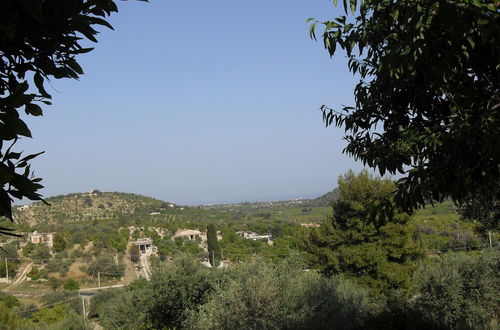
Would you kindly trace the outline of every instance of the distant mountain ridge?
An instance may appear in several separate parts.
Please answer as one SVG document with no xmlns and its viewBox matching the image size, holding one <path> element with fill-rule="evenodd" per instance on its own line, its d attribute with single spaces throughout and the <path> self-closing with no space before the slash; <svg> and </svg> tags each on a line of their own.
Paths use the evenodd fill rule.
<svg viewBox="0 0 500 330">
<path fill-rule="evenodd" d="M 248 206 L 250 205 L 257 208 L 262 207 L 262 208 L 271 207 L 295 206 L 300 205 L 306 207 L 328 207 L 332 205 L 335 200 L 339 198 L 339 192 L 338 188 L 334 188 L 333 190 L 319 197 L 312 199 L 299 198 L 286 200 L 261 201 L 247 202 L 226 203 L 220 204 L 216 204 L 200 205 L 200 207 L 207 209 L 224 209 L 232 207 L 243 206 Z"/>
</svg>

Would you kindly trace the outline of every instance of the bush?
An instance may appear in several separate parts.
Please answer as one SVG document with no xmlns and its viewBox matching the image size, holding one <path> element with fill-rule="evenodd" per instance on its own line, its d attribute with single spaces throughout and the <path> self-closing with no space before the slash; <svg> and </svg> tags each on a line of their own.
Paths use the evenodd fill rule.
<svg viewBox="0 0 500 330">
<path fill-rule="evenodd" d="M 44 305 L 54 305 L 63 301 L 66 309 L 79 314 L 82 312 L 82 305 L 81 300 L 78 294 L 79 293 L 75 291 L 63 290 L 53 291 L 55 292 L 46 293 L 40 298 Z"/>
<path fill-rule="evenodd" d="M 167 264 L 161 263 L 155 268 L 151 280 L 151 294 L 146 314 L 147 319 L 152 324 L 154 328 L 178 328 L 183 326 L 191 310 L 197 309 L 199 305 L 204 304 L 212 290 L 214 278 L 211 271 L 202 267 L 202 266 L 185 255 L 181 255 L 172 262 Z"/>
<path fill-rule="evenodd" d="M 50 277 L 48 281 L 49 285 L 51 288 L 51 289 L 55 291 L 58 288 L 62 285 L 62 281 L 59 279 L 52 277 Z"/>
<path fill-rule="evenodd" d="M 92 298 L 89 313 L 89 317 L 98 317 L 100 325 L 107 329 L 144 329 L 146 323 L 144 310 L 147 305 L 151 295 L 148 291 L 143 288 L 133 288 L 113 290 L 108 290 L 100 291 Z"/>
<path fill-rule="evenodd" d="M 76 291 L 80 289 L 80 287 L 77 281 L 73 279 L 69 278 L 71 279 L 67 279 L 64 284 L 64 288 L 65 290 Z"/>
<path fill-rule="evenodd" d="M 14 296 L 7 294 L 3 294 L 3 292 L 0 296 L 0 302 L 4 303 L 7 308 L 9 308 L 20 307 L 21 305 L 20 301 Z"/>
<path fill-rule="evenodd" d="M 438 327 L 457 329 L 488 329 L 498 314 L 500 303 L 500 283 L 497 278 L 500 271 L 500 251 L 491 250 L 479 255 L 469 255 L 462 253 L 444 255 L 441 259 L 420 268 L 416 275 L 416 281 L 420 294 L 416 302 L 416 307 L 427 319 Z"/>
<path fill-rule="evenodd" d="M 229 271 L 222 273 L 214 292 L 207 303 L 200 307 L 199 312 L 192 310 L 189 321 L 190 327 L 198 329 L 273 329 L 291 328 L 330 329 L 334 326 L 340 329 L 358 329 L 367 323 L 370 313 L 370 309 L 367 292 L 342 277 L 335 277 L 328 279 L 315 272 L 303 272 L 298 262 L 294 261 L 279 265 L 275 265 L 261 261 L 255 261 L 239 265 Z"/>
<path fill-rule="evenodd" d="M 13 311 L 4 304 L 4 302 L 0 302 L 0 329 L 18 329 L 22 324 L 22 319 Z"/>
</svg>

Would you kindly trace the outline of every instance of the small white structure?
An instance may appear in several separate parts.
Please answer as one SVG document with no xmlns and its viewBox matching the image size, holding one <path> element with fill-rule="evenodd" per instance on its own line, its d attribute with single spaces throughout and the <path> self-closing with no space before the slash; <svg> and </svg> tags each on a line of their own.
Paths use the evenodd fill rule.
<svg viewBox="0 0 500 330">
<path fill-rule="evenodd" d="M 317 228 L 321 226 L 319 223 L 301 223 L 302 228 L 303 227 L 310 228 Z"/>
<path fill-rule="evenodd" d="M 189 239 L 190 240 L 196 240 L 196 238 L 200 237 L 202 241 L 206 240 L 206 234 L 198 230 L 194 230 L 184 229 L 183 230 L 179 230 L 175 233 L 174 238 L 181 237 L 185 237 Z"/>
<path fill-rule="evenodd" d="M 144 254 L 148 256 L 157 252 L 157 247 L 153 245 L 153 242 L 151 238 L 140 238 L 135 241 L 132 243 L 138 246 L 141 253 L 142 254 Z"/>
<path fill-rule="evenodd" d="M 53 233 L 39 233 L 36 231 L 32 232 L 34 233 L 28 235 L 28 241 L 34 244 L 44 244 L 47 248 L 52 248 L 53 244 Z"/>
<path fill-rule="evenodd" d="M 272 235 L 270 234 L 264 235 L 260 235 L 254 232 L 240 231 L 238 231 L 237 234 L 241 236 L 241 237 L 245 239 L 256 240 L 261 240 L 268 243 L 268 244 L 272 245 Z"/>
</svg>

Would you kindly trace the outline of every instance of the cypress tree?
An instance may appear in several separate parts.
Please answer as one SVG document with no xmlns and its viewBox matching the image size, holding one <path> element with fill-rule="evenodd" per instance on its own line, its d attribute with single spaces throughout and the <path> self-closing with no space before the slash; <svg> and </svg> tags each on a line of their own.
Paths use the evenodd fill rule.
<svg viewBox="0 0 500 330">
<path fill-rule="evenodd" d="M 214 224 L 209 224 L 207 227 L 207 239 L 209 258 L 210 264 L 214 267 L 218 267 L 220 263 L 222 256 L 221 250 L 217 237 L 217 232 L 216 228 Z"/>
</svg>

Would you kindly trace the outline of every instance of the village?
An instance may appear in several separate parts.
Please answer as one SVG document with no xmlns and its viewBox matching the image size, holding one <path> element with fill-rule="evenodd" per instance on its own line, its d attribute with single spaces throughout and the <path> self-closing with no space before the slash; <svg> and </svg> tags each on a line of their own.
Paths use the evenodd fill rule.
<svg viewBox="0 0 500 330">
<path fill-rule="evenodd" d="M 40 278 L 33 279 L 30 275 L 34 267 L 39 271 L 43 271 L 51 259 L 58 260 L 57 254 L 54 250 L 54 243 L 57 232 L 42 232 L 34 231 L 30 233 L 21 233 L 26 239 L 19 244 L 19 257 L 20 265 L 14 274 L 9 275 L 9 258 L 4 258 L 6 270 L 5 277 L 0 278 L 0 283 L 7 284 L 5 291 L 13 291 L 23 283 L 27 283 L 32 289 L 36 286 L 35 282 L 40 283 L 48 282 L 48 279 Z M 122 256 L 121 261 L 125 266 L 125 270 L 121 277 L 106 281 L 112 286 L 120 287 L 129 283 L 134 280 L 142 277 L 148 279 L 152 275 L 150 260 L 158 257 L 158 249 L 152 237 L 140 237 L 146 228 L 137 226 L 129 226 L 129 239 L 127 243 L 127 252 Z M 171 238 L 171 241 L 180 240 L 196 244 L 201 250 L 208 251 L 207 232 L 195 229 L 178 229 Z M 271 234 L 262 235 L 249 231 L 237 231 L 236 234 L 243 239 L 247 240 L 264 242 L 269 245 L 273 246 L 273 238 Z M 34 258 L 22 254 L 27 245 L 43 246 L 50 252 L 43 258 Z M 98 290 L 105 281 L 101 279 L 102 272 L 97 272 L 96 282 L 98 286 L 93 286 L 93 281 L 83 281 L 80 291 L 87 291 Z M 156 227 L 148 227 L 147 231 L 154 231 L 163 240 L 166 236 L 165 229 Z M 138 258 L 134 258 L 130 253 L 132 246 L 136 246 L 140 254 Z M 212 268 L 208 257 L 199 261 L 204 267 Z M 228 267 L 233 263 L 227 259 L 222 259 L 219 267 Z M 217 240 L 222 240 L 222 233 L 217 231 Z M 73 263 L 78 263 L 79 259 L 75 259 Z M 79 276 L 78 281 L 85 277 Z M 77 245 L 74 249 L 81 249 Z M 87 261 L 92 264 L 92 259 Z M 88 245 L 82 249 L 88 249 Z M 118 261 L 118 253 L 115 258 Z"/>
</svg>

